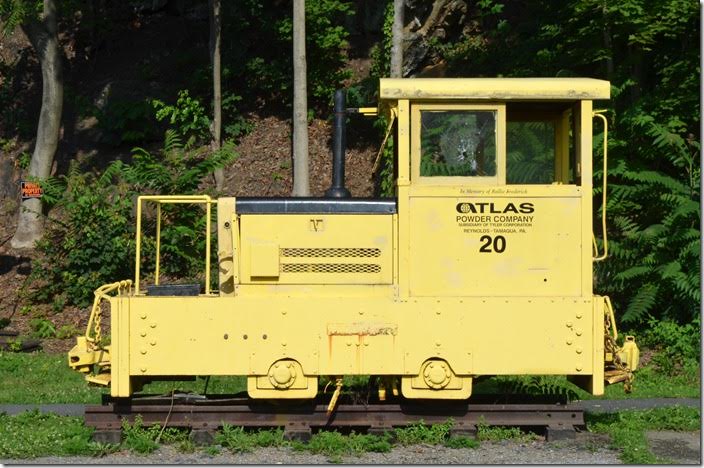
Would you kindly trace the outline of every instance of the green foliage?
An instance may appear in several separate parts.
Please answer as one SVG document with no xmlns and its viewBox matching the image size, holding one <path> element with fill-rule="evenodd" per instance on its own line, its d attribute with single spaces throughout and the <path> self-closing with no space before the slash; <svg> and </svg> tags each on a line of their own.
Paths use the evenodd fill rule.
<svg viewBox="0 0 704 468">
<path fill-rule="evenodd" d="M 696 319 L 689 324 L 681 325 L 671 321 L 658 321 L 652 318 L 649 322 L 649 327 L 642 336 L 641 343 L 651 349 L 656 351 L 653 355 L 652 360 L 660 371 L 670 376 L 681 374 L 694 378 L 699 374 L 699 370 L 701 354 L 701 329 L 700 320 Z"/>
<path fill-rule="evenodd" d="M 502 376 L 496 377 L 499 392 L 505 394 L 537 395 L 546 396 L 558 396 L 566 398 L 568 400 L 574 400 L 578 398 L 574 385 L 569 382 L 562 376 Z"/>
<path fill-rule="evenodd" d="M 123 438 L 124 436 L 123 445 L 134 452 L 142 454 L 148 454 L 158 449 L 160 443 L 169 444 L 175 444 L 180 451 L 186 452 L 195 450 L 193 444 L 189 438 L 189 433 L 186 429 L 173 427 L 163 427 L 157 424 L 145 428 L 143 424 L 142 416 L 138 414 L 134 419 L 134 423 L 130 424 L 125 418 L 122 422 Z"/>
<path fill-rule="evenodd" d="M 216 434 L 215 439 L 216 443 L 234 453 L 241 453 L 253 451 L 257 447 L 276 447 L 286 445 L 282 429 L 262 430 L 254 432 L 248 432 L 242 427 L 235 427 L 228 424 L 224 424 L 221 430 Z"/>
<path fill-rule="evenodd" d="M 54 325 L 51 321 L 44 318 L 34 318 L 36 319 L 31 319 L 29 323 L 32 330 L 32 336 L 39 338 L 50 338 L 55 336 L 56 332 Z"/>
<path fill-rule="evenodd" d="M 33 0 L 0 0 L 0 21 L 2 24 L 2 35 L 8 34 L 21 24 L 36 20 L 43 9 L 41 1 Z"/>
<path fill-rule="evenodd" d="M 0 412 L 0 459 L 21 458 L 33 458 L 46 455 L 94 455 L 102 452 L 105 448 L 89 441 L 93 430 L 86 427 L 80 418 L 72 417 L 65 417 L 52 414 L 40 414 L 37 409 L 14 416 L 9 416 Z"/>
<path fill-rule="evenodd" d="M 148 428 L 143 427 L 142 417 L 138 414 L 134 419 L 134 422 L 131 426 L 125 418 L 122 422 L 122 428 L 124 440 L 124 445 L 132 451 L 142 454 L 147 454 L 156 450 L 159 445 L 156 440 L 161 430 L 160 426 L 154 425 Z"/>
<path fill-rule="evenodd" d="M 393 1 L 387 0 L 384 15 L 384 21 L 382 29 L 383 35 L 383 39 L 380 43 L 373 46 L 370 52 L 370 56 L 372 61 L 370 71 L 370 76 L 376 79 L 389 76 L 390 72 L 390 66 L 392 42 L 392 31 L 394 19 L 394 14 Z"/>
<path fill-rule="evenodd" d="M 477 439 L 480 441 L 490 441 L 513 440 L 527 441 L 534 440 L 538 437 L 534 434 L 526 433 L 517 427 L 488 426 L 482 418 L 477 425 Z"/>
<path fill-rule="evenodd" d="M 395 430 L 396 440 L 403 445 L 408 445 L 424 443 L 435 445 L 443 444 L 448 439 L 454 422 L 451 419 L 446 422 L 441 424 L 436 424 L 429 426 L 425 425 L 423 421 L 410 425 L 404 428 L 399 428 Z"/>
<path fill-rule="evenodd" d="M 223 43 L 223 89 L 236 89 L 244 95 L 256 95 L 266 102 L 272 102 L 290 104 L 292 95 L 292 58 L 290 53 L 281 53 L 281 51 L 290 51 L 292 46 L 292 17 L 291 2 L 286 2 L 282 8 L 273 8 L 265 2 L 258 0 L 245 0 L 233 4 L 223 9 L 223 29 L 228 31 L 229 40 Z M 342 0 L 307 0 L 306 6 L 307 87 L 311 106 L 326 109 L 331 101 L 333 92 L 350 75 L 344 68 L 348 33 L 343 26 L 345 18 L 353 13 L 351 2 Z"/>
<path fill-rule="evenodd" d="M 204 449 L 204 453 L 210 456 L 214 456 L 219 455 L 221 452 L 221 448 L 215 445 L 210 445 L 212 446 L 209 446 Z"/>
<path fill-rule="evenodd" d="M 527 122 L 509 122 L 507 124 L 507 139 L 506 143 L 507 159 L 506 176 L 508 184 L 551 184 L 554 180 L 554 163 L 555 159 L 554 148 L 554 125 L 550 122 L 531 121 Z"/>
<path fill-rule="evenodd" d="M 75 326 L 71 325 L 62 325 L 55 333 L 56 338 L 60 339 L 64 339 L 73 338 L 81 334 L 81 333 Z"/>
<path fill-rule="evenodd" d="M 527 2 L 505 2 L 486 0 L 476 3 L 468 12 L 468 20 L 477 27 L 462 34 L 459 40 L 453 35 L 431 41 L 433 52 L 448 62 L 448 76 L 587 76 L 609 80 L 612 85 L 612 99 L 607 103 L 596 103 L 597 107 L 609 106 L 609 174 L 608 229 L 610 258 L 597 265 L 596 284 L 599 291 L 609 294 L 622 320 L 632 327 L 644 328 L 650 317 L 686 323 L 698 316 L 700 304 L 700 220 L 699 69 L 699 10 L 695 1 L 669 0 L 662 2 L 571 0 L 558 6 L 546 0 Z M 600 136 L 595 136 L 594 207 L 601 209 L 602 153 Z M 509 147 L 509 171 L 517 159 Z M 537 142 L 523 139 L 522 144 L 527 150 Z M 594 220 L 597 227 L 601 219 L 598 211 Z"/>
<path fill-rule="evenodd" d="M 42 352 L 28 353 L 0 352 L 0 375 L 2 375 L 2 385 L 0 385 L 0 404 L 34 404 L 65 403 L 99 403 L 102 389 L 87 385 L 82 375 L 70 369 L 67 365 L 66 354 L 49 355 Z"/>
<path fill-rule="evenodd" d="M 463 448 L 472 449 L 478 448 L 480 444 L 478 440 L 471 438 L 463 436 L 451 436 L 443 442 L 443 445 L 448 448 L 461 449 Z"/>
<path fill-rule="evenodd" d="M 586 418 L 587 428 L 593 432 L 608 434 L 611 438 L 611 447 L 622 451 L 620 457 L 625 464 L 642 464 L 667 463 L 667 460 L 660 460 L 655 457 L 649 448 L 645 434 L 645 430 L 660 430 L 693 431 L 701 428 L 701 414 L 699 408 L 692 408 L 676 406 L 668 408 L 659 408 L 642 411 L 625 411 L 611 414 L 599 413 L 587 413 Z"/>
<path fill-rule="evenodd" d="M 303 444 L 297 443 L 293 445 L 295 450 L 306 450 L 316 454 L 323 454 L 331 458 L 329 459 L 336 463 L 340 463 L 342 456 L 358 455 L 365 452 L 372 452 L 383 453 L 391 451 L 390 435 L 380 436 L 369 434 L 360 434 L 353 432 L 347 436 L 343 435 L 336 431 L 322 431 L 313 435 L 307 444 Z"/>
<path fill-rule="evenodd" d="M 31 155 L 27 152 L 23 152 L 18 156 L 17 163 L 18 161 L 18 166 L 22 169 L 28 169 L 31 161 Z"/>
<path fill-rule="evenodd" d="M 209 136 L 210 119 L 207 117 L 205 109 L 199 101 L 195 98 L 191 97 L 188 90 L 179 90 L 176 104 L 168 105 L 159 100 L 152 100 L 152 105 L 156 111 L 156 120 L 161 121 L 166 120 L 181 138 L 187 142 L 187 147 L 193 143 L 205 141 Z M 231 100 L 226 102 L 231 106 Z"/>
<path fill-rule="evenodd" d="M 253 128 L 253 123 L 247 120 L 239 111 L 239 103 L 242 101 L 243 97 L 229 92 L 224 92 L 221 105 L 222 109 L 224 126 L 223 131 L 226 138 L 231 140 L 235 140 L 244 135 L 248 134 Z"/>
<path fill-rule="evenodd" d="M 36 302 L 54 302 L 57 306 L 72 304 L 84 307 L 91 303 L 93 291 L 100 285 L 122 278 L 130 278 L 134 272 L 135 222 L 132 212 L 136 196 L 146 193 L 173 194 L 191 194 L 199 192 L 200 182 L 215 169 L 224 165 L 235 157 L 232 144 L 226 143 L 220 151 L 206 154 L 185 150 L 173 129 L 166 132 L 164 148 L 155 154 L 141 148 L 134 148 L 132 163 L 113 161 L 100 176 L 81 172 L 74 162 L 66 175 L 52 180 L 44 186 L 55 186 L 50 192 L 57 192 L 55 206 L 63 212 L 62 220 L 54 219 L 37 248 L 43 255 L 33 264 L 32 277 L 34 286 L 30 298 Z M 168 205 L 163 208 L 162 251 L 163 274 L 195 279 L 202 272 L 205 247 L 205 216 L 202 210 L 189 205 Z M 154 213 L 148 211 L 143 223 L 144 235 L 142 251 L 143 271 L 147 274 L 154 269 L 155 245 L 154 236 L 155 224 Z"/>
<path fill-rule="evenodd" d="M 156 128 L 153 116 L 152 106 L 148 100 L 126 100 L 116 99 L 109 101 L 105 107 L 95 111 L 98 122 L 98 127 L 102 132 L 101 139 L 110 145 L 117 146 L 127 143 L 135 143 L 154 138 Z"/>
</svg>

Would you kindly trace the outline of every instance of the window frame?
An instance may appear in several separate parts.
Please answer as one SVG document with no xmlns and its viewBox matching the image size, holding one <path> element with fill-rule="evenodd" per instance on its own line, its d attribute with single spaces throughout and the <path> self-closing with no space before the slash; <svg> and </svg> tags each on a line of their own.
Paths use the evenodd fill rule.
<svg viewBox="0 0 704 468">
<path fill-rule="evenodd" d="M 449 103 L 412 103 L 411 108 L 411 180 L 413 184 L 424 185 L 447 185 L 497 186 L 506 184 L 506 107 L 504 103 L 469 104 Z M 420 176 L 421 150 L 421 111 L 492 111 L 496 113 L 496 140 L 495 144 L 496 152 L 496 176 Z"/>
</svg>

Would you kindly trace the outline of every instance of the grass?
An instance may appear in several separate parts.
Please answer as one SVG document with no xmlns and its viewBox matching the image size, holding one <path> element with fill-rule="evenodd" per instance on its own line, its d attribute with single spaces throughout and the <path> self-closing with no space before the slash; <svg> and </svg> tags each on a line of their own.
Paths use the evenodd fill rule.
<svg viewBox="0 0 704 468">
<path fill-rule="evenodd" d="M 64 403 L 100 403 L 102 389 L 89 386 L 85 381 L 83 376 L 69 368 L 66 354 L 47 354 L 42 352 L 24 353 L 0 352 L 0 373 L 2 380 L 0 387 L 0 404 L 13 403 L 17 404 Z"/>
<path fill-rule="evenodd" d="M 0 387 L 0 404 L 98 403 L 100 403 L 102 393 L 107 393 L 107 389 L 88 385 L 81 374 L 69 368 L 66 354 L 47 354 L 43 352 L 25 353 L 0 352 L 0 373 L 2 380 Z M 163 394 L 169 393 L 174 389 L 185 392 L 202 392 L 205 387 L 205 378 L 198 378 L 193 381 L 162 381 L 146 384 L 140 393 Z M 246 390 L 246 381 L 244 377 L 216 376 L 210 378 L 208 385 L 208 393 L 219 394 L 236 393 Z"/>
<path fill-rule="evenodd" d="M 49 455 L 94 455 L 106 450 L 105 445 L 91 442 L 92 429 L 85 427 L 81 418 L 60 416 L 49 414 L 41 414 L 37 411 L 33 411 L 14 416 L 0 414 L 0 459 L 19 458 L 31 458 Z"/>
<path fill-rule="evenodd" d="M 660 459 L 651 452 L 648 446 L 645 431 L 651 430 L 695 431 L 701 429 L 701 414 L 700 409 L 687 407 L 676 406 L 667 408 L 659 408 L 642 411 L 624 411 L 613 414 L 586 414 L 587 428 L 592 432 L 608 434 L 612 440 L 611 447 L 622 451 L 620 457 L 625 464 L 657 464 L 668 463 L 669 460 Z"/>
</svg>

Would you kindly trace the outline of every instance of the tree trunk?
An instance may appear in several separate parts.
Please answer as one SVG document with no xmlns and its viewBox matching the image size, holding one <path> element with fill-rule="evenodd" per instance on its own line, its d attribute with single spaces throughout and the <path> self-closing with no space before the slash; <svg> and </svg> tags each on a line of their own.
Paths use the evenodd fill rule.
<svg viewBox="0 0 704 468">
<path fill-rule="evenodd" d="M 294 89 L 293 108 L 293 196 L 301 197 L 310 195 L 309 178 L 308 139 L 307 114 L 307 94 L 306 61 L 305 41 L 306 37 L 305 30 L 305 0 L 293 0 L 293 68 L 294 76 L 293 85 Z"/>
<path fill-rule="evenodd" d="M 36 142 L 29 168 L 29 176 L 41 180 L 48 178 L 58 144 L 63 102 L 63 84 L 61 56 L 57 33 L 57 14 L 55 0 L 44 0 L 43 11 L 38 20 L 33 20 L 22 26 L 35 51 L 41 65 L 43 87 L 42 94 L 42 102 L 37 131 Z M 43 231 L 42 205 L 40 199 L 28 199 L 21 202 L 17 229 L 11 241 L 12 248 L 32 248 L 37 240 L 42 237 Z"/>
<path fill-rule="evenodd" d="M 392 42 L 391 57 L 390 76 L 393 78 L 402 78 L 403 54 L 403 37 L 404 15 L 404 0 L 394 0 L 394 20 L 392 30 Z"/>
<path fill-rule="evenodd" d="M 221 146 L 222 108 L 221 85 L 221 58 L 220 47 L 221 37 L 220 0 L 209 0 L 210 8 L 210 55 L 213 72 L 213 113 L 212 136 L 211 149 L 214 151 L 220 150 Z M 223 168 L 218 168 L 214 170 L 214 175 L 217 191 L 222 190 L 224 183 L 224 172 Z"/>
</svg>

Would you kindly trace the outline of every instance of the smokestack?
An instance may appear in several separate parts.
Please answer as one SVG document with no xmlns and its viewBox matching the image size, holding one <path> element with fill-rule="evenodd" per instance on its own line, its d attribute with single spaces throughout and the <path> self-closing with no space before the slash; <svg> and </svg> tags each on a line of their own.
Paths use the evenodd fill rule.
<svg viewBox="0 0 704 468">
<path fill-rule="evenodd" d="M 345 161 L 344 157 L 346 142 L 346 114 L 345 91 L 341 89 L 335 90 L 334 101 L 334 111 L 335 115 L 334 120 L 333 153 L 332 178 L 332 183 L 330 188 L 325 192 L 325 196 L 329 198 L 351 198 L 351 193 L 344 187 L 345 169 Z"/>
</svg>

